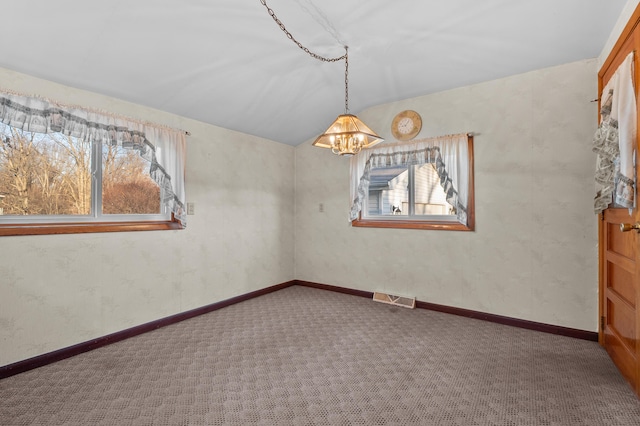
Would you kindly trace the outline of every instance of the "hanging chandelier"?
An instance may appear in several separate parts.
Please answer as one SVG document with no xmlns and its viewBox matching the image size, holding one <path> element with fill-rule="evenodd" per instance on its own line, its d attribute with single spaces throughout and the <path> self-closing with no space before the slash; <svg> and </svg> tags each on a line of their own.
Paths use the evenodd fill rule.
<svg viewBox="0 0 640 426">
<path fill-rule="evenodd" d="M 267 10 L 269 14 L 287 36 L 290 39 L 301 49 L 314 58 L 326 62 L 336 62 L 341 60 L 345 60 L 345 109 L 344 114 L 339 115 L 327 130 L 317 138 L 312 144 L 314 146 L 331 149 L 334 154 L 342 156 L 350 156 L 356 154 L 365 148 L 369 148 L 383 141 L 384 140 L 365 124 L 355 115 L 349 113 L 348 102 L 349 98 L 348 93 L 348 46 L 344 46 L 345 50 L 345 54 L 339 57 L 333 58 L 329 58 L 323 57 L 312 52 L 295 39 L 280 20 L 276 16 L 273 10 L 266 4 L 266 0 L 260 0 Z"/>
</svg>

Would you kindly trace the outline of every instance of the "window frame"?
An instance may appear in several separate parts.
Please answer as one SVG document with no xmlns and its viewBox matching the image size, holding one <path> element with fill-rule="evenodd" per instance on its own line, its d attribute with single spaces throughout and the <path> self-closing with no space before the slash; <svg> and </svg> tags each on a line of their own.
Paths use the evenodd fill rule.
<svg viewBox="0 0 640 426">
<path fill-rule="evenodd" d="M 105 214 L 101 213 L 102 205 L 102 187 L 103 169 L 102 158 L 103 142 L 92 140 L 91 145 L 91 213 L 87 215 L 30 215 L 26 216 L 14 215 L 0 215 L 0 236 L 46 235 L 59 234 L 96 233 L 165 230 L 173 230 L 184 229 L 181 221 L 176 218 L 173 212 L 168 211 L 166 206 L 161 202 L 159 206 L 162 212 L 157 214 Z M 160 187 L 160 200 L 162 200 L 162 187 Z"/>
<path fill-rule="evenodd" d="M 407 219 L 401 216 L 376 217 L 366 216 L 363 215 L 364 207 L 360 212 L 357 218 L 351 221 L 351 226 L 355 227 L 372 228 L 385 228 L 406 229 L 429 230 L 470 231 L 475 231 L 475 201 L 474 178 L 474 166 L 473 137 L 472 133 L 467 135 L 468 157 L 468 181 L 467 224 L 461 223 L 454 219 L 450 221 L 442 220 L 419 219 L 422 217 L 427 218 L 442 215 L 414 216 L 414 219 Z"/>
<path fill-rule="evenodd" d="M 163 230 L 173 230 L 184 229 L 179 221 L 171 213 L 171 220 L 165 221 L 133 221 L 111 222 L 88 222 L 34 223 L 22 223 L 0 224 L 0 236 L 39 235 L 62 234 L 91 233 L 118 232 Z"/>
</svg>

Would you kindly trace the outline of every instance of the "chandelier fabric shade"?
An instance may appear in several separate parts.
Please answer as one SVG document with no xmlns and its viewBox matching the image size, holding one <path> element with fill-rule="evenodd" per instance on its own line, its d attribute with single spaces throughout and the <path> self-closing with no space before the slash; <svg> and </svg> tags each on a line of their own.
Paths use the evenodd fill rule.
<svg viewBox="0 0 640 426">
<path fill-rule="evenodd" d="M 364 148 L 370 148 L 384 140 L 379 136 L 365 124 L 356 116 L 351 114 L 343 114 L 338 116 L 328 129 L 314 141 L 312 145 L 318 147 L 331 149 L 334 154 L 348 156 L 356 154 Z"/>
</svg>

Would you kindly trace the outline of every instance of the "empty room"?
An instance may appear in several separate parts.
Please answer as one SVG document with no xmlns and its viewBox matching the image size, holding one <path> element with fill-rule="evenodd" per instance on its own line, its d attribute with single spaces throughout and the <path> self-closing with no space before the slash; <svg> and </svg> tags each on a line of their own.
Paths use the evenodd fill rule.
<svg viewBox="0 0 640 426">
<path fill-rule="evenodd" d="M 483 1 L 211 0 L 106 2 L 23 0 L 4 4 L 0 40 L 0 425 L 640 425 L 640 211 L 637 200 L 640 57 L 640 0 Z"/>
</svg>

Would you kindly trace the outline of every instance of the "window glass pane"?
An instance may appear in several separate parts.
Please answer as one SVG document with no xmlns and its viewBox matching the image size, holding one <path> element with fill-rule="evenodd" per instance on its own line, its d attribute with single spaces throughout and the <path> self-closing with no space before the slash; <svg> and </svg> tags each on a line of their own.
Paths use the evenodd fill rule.
<svg viewBox="0 0 640 426">
<path fill-rule="evenodd" d="M 373 168 L 370 172 L 370 182 L 367 203 L 367 216 L 406 216 L 410 219 L 419 216 L 455 216 L 455 210 L 446 200 L 446 195 L 440 183 L 440 179 L 436 169 L 433 164 L 424 164 L 422 165 L 409 165 L 380 168 Z"/>
<path fill-rule="evenodd" d="M 455 215 L 453 207 L 446 200 L 446 195 L 440 183 L 440 179 L 434 164 L 415 165 L 415 215 Z"/>
<path fill-rule="evenodd" d="M 161 214 L 160 188 L 149 175 L 150 162 L 144 159 L 133 149 L 128 149 L 115 145 L 103 145 L 102 153 L 103 165 L 103 175 L 102 196 L 103 214 Z"/>
<path fill-rule="evenodd" d="M 408 166 L 397 166 L 399 167 L 373 168 L 370 172 L 370 181 L 368 198 L 367 203 L 368 205 L 367 212 L 369 216 L 389 216 L 393 215 L 406 216 L 409 212 L 409 196 L 408 185 L 409 183 Z"/>
<path fill-rule="evenodd" d="M 89 215 L 91 208 L 91 143 L 83 140 L 69 137 L 58 133 L 52 134 L 30 133 L 3 125 L 0 129 L 0 214 L 25 216 L 40 215 Z"/>
</svg>

